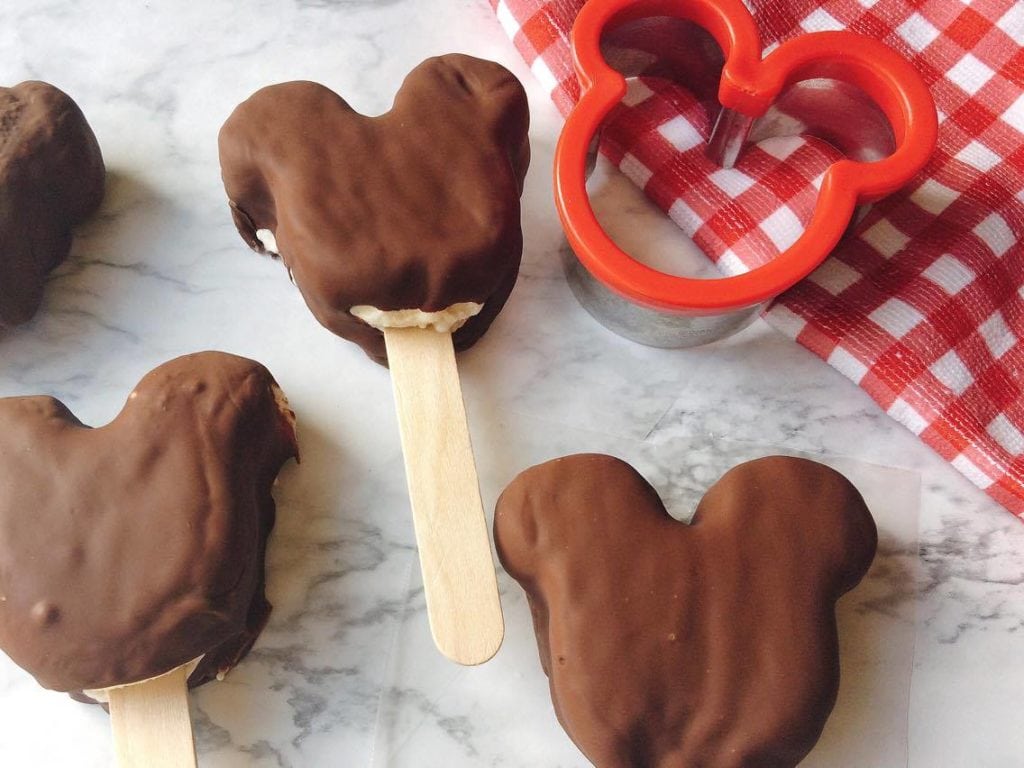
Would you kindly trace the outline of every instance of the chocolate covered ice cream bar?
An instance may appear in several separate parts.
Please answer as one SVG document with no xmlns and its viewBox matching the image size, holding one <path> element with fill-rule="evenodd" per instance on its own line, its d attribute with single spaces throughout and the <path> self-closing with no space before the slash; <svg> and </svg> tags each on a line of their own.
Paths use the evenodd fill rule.
<svg viewBox="0 0 1024 768">
<path fill-rule="evenodd" d="M 256 362 L 228 354 L 210 352 L 180 357 L 153 370 L 136 386 L 119 415 L 108 425 L 93 429 L 82 424 L 61 402 L 49 397 L 0 398 L 0 569 L 0 648 L 47 689 L 68 692 L 82 700 L 109 703 L 117 734 L 120 719 L 133 706 L 122 701 L 170 674 L 176 674 L 178 705 L 167 717 L 182 716 L 188 728 L 185 680 L 192 687 L 226 675 L 250 649 L 271 611 L 264 594 L 264 553 L 276 511 L 270 489 L 283 462 L 297 454 L 292 413 L 270 373 Z M 157 765 L 153 755 L 143 755 L 131 765 Z M 190 729 L 183 749 L 192 754 Z"/>
<path fill-rule="evenodd" d="M 31 81 L 10 88 L 0 87 L 0 328 L 28 322 L 41 303 L 44 282 L 49 272 L 66 258 L 70 250 L 72 228 L 93 213 L 103 198 L 105 171 L 98 143 L 82 112 L 68 95 L 47 83 Z"/>
<path fill-rule="evenodd" d="M 599 768 L 747 768 L 793 768 L 816 743 L 836 699 L 840 672 L 835 602 L 862 579 L 874 557 L 877 539 L 875 524 L 858 491 L 838 472 L 809 460 L 775 456 L 741 464 L 727 473 L 704 495 L 690 526 L 671 519 L 653 487 L 626 462 L 604 455 L 573 455 L 523 471 L 506 489 L 496 505 L 494 532 L 500 561 L 527 592 L 543 668 L 559 721 L 578 747 Z"/>
<path fill-rule="evenodd" d="M 519 200 L 529 162 L 528 107 L 522 85 L 503 66 L 456 53 L 426 60 L 407 75 L 390 111 L 374 118 L 359 114 L 332 90 L 314 82 L 292 82 L 264 87 L 239 105 L 222 127 L 219 138 L 222 175 L 235 224 L 249 247 L 279 255 L 318 321 L 334 333 L 356 343 L 378 362 L 386 361 L 383 327 L 433 327 L 453 334 L 457 350 L 477 342 L 501 309 L 517 278 L 522 249 Z"/>
<path fill-rule="evenodd" d="M 512 74 L 496 63 L 455 54 L 425 60 L 406 77 L 389 112 L 373 118 L 359 114 L 330 89 L 312 82 L 293 82 L 262 88 L 237 107 L 222 127 L 219 138 L 222 175 L 236 227 L 250 247 L 280 256 L 314 316 L 329 330 L 359 345 L 373 360 L 390 365 L 431 628 L 436 644 L 447 657 L 464 664 L 478 664 L 494 656 L 503 638 L 502 614 L 454 354 L 478 341 L 502 308 L 516 281 L 523 247 L 519 201 L 529 160 L 528 108 L 524 90 Z"/>
</svg>

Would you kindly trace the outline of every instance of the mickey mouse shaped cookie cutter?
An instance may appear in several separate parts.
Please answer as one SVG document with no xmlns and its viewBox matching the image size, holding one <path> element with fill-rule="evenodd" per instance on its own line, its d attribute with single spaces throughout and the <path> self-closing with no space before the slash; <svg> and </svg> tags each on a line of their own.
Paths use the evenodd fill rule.
<svg viewBox="0 0 1024 768">
<path fill-rule="evenodd" d="M 590 0 L 578 14 L 571 37 L 575 69 L 581 86 L 581 98 L 567 118 L 556 149 L 554 186 L 557 209 L 572 252 L 566 260 L 567 275 L 575 295 L 597 320 L 620 335 L 655 347 L 690 347 L 721 339 L 747 327 L 772 299 L 805 277 L 825 260 L 852 221 L 858 206 L 876 201 L 901 188 L 925 166 L 937 141 L 937 118 L 933 100 L 917 71 L 896 52 L 874 39 L 846 31 L 813 32 L 792 37 L 763 58 L 757 24 L 740 0 Z M 707 280 L 671 275 L 641 264 L 616 245 L 597 220 L 586 189 L 604 122 L 626 94 L 630 60 L 614 62 L 616 34 L 626 40 L 631 29 L 643 39 L 645 24 L 670 24 L 686 39 L 688 60 L 719 71 L 717 100 L 720 110 L 708 143 L 708 155 L 720 166 L 731 167 L 746 143 L 781 134 L 817 135 L 845 155 L 827 168 L 821 181 L 817 205 L 801 236 L 774 259 L 743 274 Z M 708 69 L 693 76 L 707 81 Z"/>
</svg>

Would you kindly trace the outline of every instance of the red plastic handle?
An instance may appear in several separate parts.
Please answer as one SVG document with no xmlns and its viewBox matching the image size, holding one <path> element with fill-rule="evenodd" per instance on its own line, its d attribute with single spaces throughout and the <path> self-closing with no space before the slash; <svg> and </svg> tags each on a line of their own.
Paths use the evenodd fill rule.
<svg viewBox="0 0 1024 768">
<path fill-rule="evenodd" d="M 573 59 L 582 89 L 581 98 L 566 120 L 555 153 L 555 202 L 570 245 L 588 271 L 616 293 L 645 306 L 688 314 L 713 314 L 755 305 L 777 296 L 814 270 L 836 246 L 859 203 L 876 200 L 902 187 L 926 165 L 937 140 L 937 118 L 933 100 L 916 70 L 890 48 L 871 38 L 845 31 L 809 33 L 792 38 L 761 60 L 762 44 L 753 18 L 740 0 L 590 0 L 579 13 L 572 32 Z M 753 118 L 764 114 L 784 88 L 802 80 L 825 77 L 856 85 L 877 103 L 892 127 L 896 149 L 884 159 L 868 162 L 843 159 L 832 164 L 824 174 L 817 206 L 800 239 L 771 262 L 738 276 L 709 280 L 671 276 L 641 264 L 620 249 L 597 222 L 586 188 L 587 152 L 599 127 L 626 93 L 626 79 L 609 65 L 600 51 L 601 34 L 632 21 L 662 16 L 691 21 L 707 30 L 717 41 L 725 56 L 718 96 L 722 105 Z"/>
</svg>

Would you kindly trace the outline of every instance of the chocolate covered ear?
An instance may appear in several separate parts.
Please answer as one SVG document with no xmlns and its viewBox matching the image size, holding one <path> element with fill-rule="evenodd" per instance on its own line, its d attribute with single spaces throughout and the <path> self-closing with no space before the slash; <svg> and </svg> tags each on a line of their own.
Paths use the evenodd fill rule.
<svg viewBox="0 0 1024 768">
<path fill-rule="evenodd" d="M 82 112 L 71 98 L 53 86 L 42 82 L 28 81 L 10 88 L 0 87 L 0 328 L 26 322 L 34 315 L 41 301 L 43 284 L 48 273 L 67 257 L 71 244 L 71 228 L 98 209 L 103 196 L 105 171 L 98 143 Z"/>
<path fill-rule="evenodd" d="M 430 60 L 435 66 L 422 65 L 410 73 L 395 99 L 395 107 L 413 114 L 428 114 L 437 103 L 475 115 L 482 125 L 489 126 L 494 142 L 507 148 L 521 194 L 530 158 L 530 145 L 526 139 L 529 126 L 529 113 L 521 83 L 507 70 L 495 63 L 459 55 L 452 55 Z"/>
<path fill-rule="evenodd" d="M 772 457 L 746 463 L 730 471 L 706 493 L 689 527 L 670 518 L 653 488 L 629 464 L 605 455 L 579 455 L 548 462 L 521 473 L 502 494 L 495 513 L 495 541 L 502 564 L 528 593 L 540 654 L 559 721 L 584 754 L 599 768 L 634 768 L 638 766 L 739 768 L 795 766 L 814 746 L 835 701 L 839 676 L 835 601 L 866 574 L 878 542 L 874 523 L 859 494 L 845 478 L 823 465 L 796 458 Z"/>
<path fill-rule="evenodd" d="M 211 351 L 179 358 L 156 368 L 141 381 L 114 422 L 94 430 L 82 425 L 62 404 L 49 397 L 0 398 L 0 642 L 0 648 L 47 688 L 76 693 L 149 679 L 201 658 L 189 681 L 194 686 L 226 673 L 248 652 L 271 611 L 264 595 L 264 551 L 276 512 L 270 488 L 283 462 L 297 454 L 291 414 L 269 371 L 255 361 Z"/>
<path fill-rule="evenodd" d="M 351 313 L 355 305 L 383 311 L 416 310 L 432 314 L 466 302 L 484 306 L 453 334 L 457 349 L 468 347 L 484 333 L 507 299 L 517 276 L 522 250 L 519 197 L 529 160 L 526 94 L 514 76 L 498 64 L 455 54 L 426 60 L 407 76 L 390 111 L 374 118 L 358 114 L 338 95 L 318 83 L 292 82 L 263 88 L 237 107 L 221 129 L 219 140 L 222 174 L 237 229 L 250 246 L 261 251 L 268 244 L 281 256 L 315 317 L 332 332 L 357 343 L 378 362 L 386 360 L 382 333 Z"/>
</svg>

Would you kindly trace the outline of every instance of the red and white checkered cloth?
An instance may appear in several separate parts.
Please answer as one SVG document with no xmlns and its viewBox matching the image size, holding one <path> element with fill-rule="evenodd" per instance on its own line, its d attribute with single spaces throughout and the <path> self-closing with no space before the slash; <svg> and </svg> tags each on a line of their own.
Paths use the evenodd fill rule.
<svg viewBox="0 0 1024 768">
<path fill-rule="evenodd" d="M 976 0 L 969 5 L 953 0 L 748 0 L 767 48 L 802 32 L 846 28 L 881 40 L 911 60 L 930 88 L 940 114 L 939 147 L 929 166 L 906 189 L 876 204 L 821 268 L 774 303 L 766 319 L 864 388 L 888 412 L 1013 513 L 1024 519 L 1024 246 L 1024 1 Z M 776 138 L 747 150 L 735 169 L 721 170 L 705 160 L 703 145 L 709 133 L 707 114 L 696 95 L 661 78 L 635 80 L 603 135 L 602 152 L 663 208 L 726 273 L 734 274 L 771 258 L 794 241 L 814 206 L 819 175 L 837 154 L 832 147 L 810 138 Z M 491 0 L 499 21 L 564 114 L 580 91 L 571 66 L 568 32 L 584 0 Z"/>
</svg>

